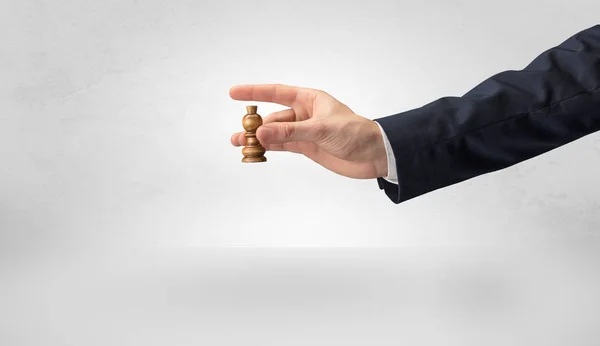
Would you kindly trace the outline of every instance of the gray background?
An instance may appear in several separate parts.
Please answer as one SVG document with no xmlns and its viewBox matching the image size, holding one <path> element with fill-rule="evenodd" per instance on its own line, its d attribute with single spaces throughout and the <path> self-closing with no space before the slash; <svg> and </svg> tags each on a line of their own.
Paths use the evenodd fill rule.
<svg viewBox="0 0 600 346">
<path fill-rule="evenodd" d="M 373 180 L 351 180 L 329 172 L 305 158 L 289 153 L 268 153 L 268 164 L 241 165 L 241 151 L 228 143 L 231 133 L 240 131 L 246 103 L 229 100 L 228 88 L 239 83 L 282 83 L 324 89 L 363 116 L 375 118 L 414 108 L 443 96 L 459 96 L 492 74 L 509 69 L 521 69 L 543 50 L 598 22 L 598 1 L 293 1 L 182 1 L 3 0 L 0 9 L 0 345 L 395 345 L 408 342 L 413 345 L 596 345 L 599 337 L 598 229 L 600 225 L 600 136 L 593 135 L 511 168 L 447 188 L 399 205 L 391 203 Z M 283 108 L 276 105 L 258 104 L 262 116 Z"/>
</svg>

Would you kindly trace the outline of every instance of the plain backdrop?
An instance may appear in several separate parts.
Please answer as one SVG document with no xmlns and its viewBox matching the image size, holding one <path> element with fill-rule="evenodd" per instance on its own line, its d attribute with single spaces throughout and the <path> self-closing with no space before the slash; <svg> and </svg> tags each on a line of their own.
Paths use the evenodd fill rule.
<svg viewBox="0 0 600 346">
<path fill-rule="evenodd" d="M 247 104 L 256 104 L 262 116 L 284 108 L 273 104 L 231 101 L 227 92 L 233 84 L 282 83 L 326 90 L 359 114 L 372 119 L 416 108 L 443 96 L 460 96 L 492 74 L 522 68 L 543 51 L 598 22 L 598 0 L 520 1 L 433 0 L 410 1 L 74 0 L 0 0 L 0 345 L 397 345 L 403 343 L 426 345 L 596 345 L 600 323 L 597 313 L 600 212 L 600 135 L 592 135 L 519 165 L 434 192 L 399 205 L 393 204 L 372 180 L 351 180 L 330 172 L 303 157 L 289 153 L 267 153 L 267 164 L 241 164 L 241 148 L 232 147 L 228 139 L 239 130 Z"/>
</svg>

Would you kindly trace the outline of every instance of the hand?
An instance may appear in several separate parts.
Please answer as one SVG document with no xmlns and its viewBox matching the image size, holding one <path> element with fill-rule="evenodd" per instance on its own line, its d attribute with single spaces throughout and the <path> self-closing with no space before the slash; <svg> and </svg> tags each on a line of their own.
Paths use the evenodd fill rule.
<svg viewBox="0 0 600 346">
<path fill-rule="evenodd" d="M 230 97 L 235 100 L 277 103 L 290 108 L 263 117 L 263 125 L 257 129 L 257 138 L 267 151 L 285 151 L 302 154 L 333 172 L 347 177 L 363 179 L 382 177 L 387 176 L 387 158 L 382 136 L 378 125 L 373 121 L 356 114 L 348 107 L 323 91 L 283 85 L 244 85 L 231 88 Z M 231 143 L 235 146 L 245 146 L 245 132 L 238 132 L 231 137 Z"/>
</svg>

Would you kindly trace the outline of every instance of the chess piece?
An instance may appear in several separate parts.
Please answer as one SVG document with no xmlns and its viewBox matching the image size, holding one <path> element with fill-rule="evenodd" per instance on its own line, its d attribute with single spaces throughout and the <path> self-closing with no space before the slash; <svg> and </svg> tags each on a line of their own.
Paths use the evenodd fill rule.
<svg viewBox="0 0 600 346">
<path fill-rule="evenodd" d="M 266 149 L 261 145 L 256 136 L 256 131 L 262 124 L 262 117 L 257 112 L 257 106 L 247 106 L 246 108 L 247 114 L 243 117 L 242 122 L 243 127 L 245 130 L 246 145 L 242 150 L 243 157 L 242 162 L 247 163 L 262 162 L 266 162 L 267 158 L 264 156 Z"/>
</svg>

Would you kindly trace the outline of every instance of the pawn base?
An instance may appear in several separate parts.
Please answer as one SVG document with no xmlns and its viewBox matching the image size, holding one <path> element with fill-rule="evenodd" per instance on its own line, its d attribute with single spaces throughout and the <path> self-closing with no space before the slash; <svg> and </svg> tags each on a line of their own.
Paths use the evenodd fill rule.
<svg viewBox="0 0 600 346">
<path fill-rule="evenodd" d="M 247 163 L 251 163 L 266 162 L 267 160 L 267 158 L 263 156 L 261 157 L 246 157 L 242 158 L 242 162 Z"/>
</svg>

